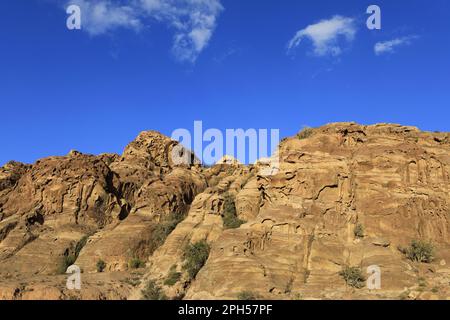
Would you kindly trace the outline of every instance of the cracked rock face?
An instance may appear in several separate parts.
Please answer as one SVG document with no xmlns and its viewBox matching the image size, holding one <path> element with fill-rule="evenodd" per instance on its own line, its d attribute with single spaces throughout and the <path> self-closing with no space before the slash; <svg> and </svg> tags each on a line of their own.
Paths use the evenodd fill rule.
<svg viewBox="0 0 450 320">
<path fill-rule="evenodd" d="M 412 265 L 396 247 L 408 245 L 412 239 L 426 239 L 434 243 L 437 253 L 448 261 L 450 252 L 449 184 L 450 180 L 450 146 L 442 133 L 439 137 L 420 132 L 414 128 L 389 125 L 381 125 L 366 127 L 353 124 L 335 124 L 319 128 L 307 139 L 290 138 L 283 142 L 280 149 L 281 169 L 277 175 L 269 177 L 255 177 L 246 185 L 259 184 L 260 193 L 253 193 L 253 203 L 260 203 L 257 215 L 251 208 L 239 213 L 251 219 L 238 229 L 223 232 L 213 244 L 209 260 L 185 295 L 191 299 L 236 298 L 241 291 L 251 291 L 260 297 L 270 299 L 290 299 L 298 296 L 316 298 L 339 298 L 354 297 L 370 299 L 376 297 L 375 293 L 363 289 L 353 292 L 347 288 L 338 273 L 346 266 L 359 266 L 364 271 L 371 265 L 380 266 L 383 278 L 381 294 L 386 298 L 397 298 L 400 291 L 417 283 L 420 271 L 410 272 L 410 268 L 421 268 Z M 354 232 L 357 224 L 364 226 L 364 237 L 356 238 Z M 450 280 L 448 269 L 441 268 L 439 278 Z M 247 196 L 244 188 L 239 194 Z"/>
<path fill-rule="evenodd" d="M 127 146 L 122 155 L 105 154 L 94 156 L 73 151 L 67 156 L 42 159 L 32 166 L 11 162 L 0 169 L 0 299 L 140 299 L 148 281 L 154 281 L 169 298 L 202 299 L 235 299 L 243 292 L 249 292 L 258 298 L 271 299 L 450 299 L 450 203 L 450 134 L 421 132 L 417 128 L 387 124 L 363 126 L 352 123 L 337 123 L 324 126 L 282 141 L 279 148 L 280 169 L 274 176 L 259 175 L 258 166 L 247 166 L 237 163 L 223 163 L 207 168 L 196 165 L 195 156 L 180 148 L 176 142 L 154 131 L 143 132 Z M 355 289 L 347 285 L 340 274 L 345 267 L 358 267 L 367 279 L 366 269 L 377 265 L 381 272 L 381 290 Z M 207 261 L 193 279 L 186 270 L 186 246 L 205 240 L 211 249 Z M 431 242 L 434 248 L 434 260 L 430 263 L 420 263 L 409 260 L 401 249 L 407 247 L 413 239 Z M 61 270 L 70 261 L 83 269 L 85 282 L 81 292 L 68 291 Z M 238 223 L 231 226 L 226 222 L 231 199 Z M 190 165 L 173 161 L 173 151 L 191 157 Z M 175 271 L 177 275 L 174 283 L 166 281 Z M 99 261 L 105 264 L 99 271 Z"/>
<path fill-rule="evenodd" d="M 119 215 L 121 209 L 115 185 L 115 178 L 113 173 L 105 163 L 94 156 L 76 154 L 65 157 L 54 157 L 40 160 L 18 180 L 17 184 L 3 202 L 3 209 L 5 216 L 23 215 L 36 210 L 45 219 L 55 220 L 60 223 L 89 224 L 95 224 L 101 226 L 111 222 L 112 218 Z"/>
</svg>

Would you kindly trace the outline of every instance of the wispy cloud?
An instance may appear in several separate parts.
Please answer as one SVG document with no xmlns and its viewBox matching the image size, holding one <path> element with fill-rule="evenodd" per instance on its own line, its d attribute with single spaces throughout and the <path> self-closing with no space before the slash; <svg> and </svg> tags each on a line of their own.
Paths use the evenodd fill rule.
<svg viewBox="0 0 450 320">
<path fill-rule="evenodd" d="M 172 51 L 179 60 L 184 61 L 195 62 L 198 56 L 205 48 L 208 44 L 217 25 L 217 18 L 224 9 L 219 0 L 140 0 L 140 5 L 147 15 L 160 21 L 168 23 L 175 31 L 174 40 Z"/>
<path fill-rule="evenodd" d="M 91 35 L 95 36 L 106 33 L 118 28 L 128 28 L 138 30 L 142 25 L 140 20 L 135 11 L 135 8 L 126 5 L 122 5 L 105 0 L 99 1 L 77 0 L 72 0 L 67 3 L 70 4 L 74 4 L 80 7 L 82 15 L 82 28 Z"/>
<path fill-rule="evenodd" d="M 94 37 L 121 28 L 137 30 L 156 22 L 165 24 L 174 31 L 172 52 L 178 61 L 195 62 L 199 55 L 207 46 L 217 25 L 217 20 L 223 8 L 219 0 L 130 0 L 126 6 L 120 0 L 71 0 L 66 3 L 80 5 L 82 13 L 82 29 Z"/>
<path fill-rule="evenodd" d="M 288 48 L 288 53 L 298 46 L 305 37 L 311 40 L 313 45 L 313 54 L 317 56 L 327 56 L 325 55 L 337 56 L 342 53 L 342 49 L 340 41 L 343 40 L 347 42 L 350 42 L 354 40 L 356 32 L 356 28 L 354 23 L 354 19 L 337 15 L 327 20 L 322 20 L 317 23 L 310 25 L 303 29 L 298 31 L 293 38 L 289 41 Z"/>
<path fill-rule="evenodd" d="M 374 51 L 376 55 L 388 54 L 389 53 L 394 53 L 396 48 L 403 46 L 410 45 L 414 39 L 419 38 L 416 36 L 406 36 L 408 37 L 397 38 L 389 41 L 381 42 L 377 42 L 374 47 Z"/>
</svg>

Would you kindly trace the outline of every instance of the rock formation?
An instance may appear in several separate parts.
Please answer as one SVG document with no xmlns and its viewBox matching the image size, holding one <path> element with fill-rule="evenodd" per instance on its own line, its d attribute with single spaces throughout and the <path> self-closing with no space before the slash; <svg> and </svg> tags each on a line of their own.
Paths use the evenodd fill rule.
<svg viewBox="0 0 450 320">
<path fill-rule="evenodd" d="M 169 299 L 235 299 L 245 294 L 265 299 L 450 299 L 450 134 L 423 132 L 414 127 L 386 124 L 364 126 L 353 123 L 336 123 L 313 129 L 282 141 L 278 149 L 279 165 L 274 175 L 261 174 L 260 164 L 246 166 L 238 163 L 222 163 L 206 168 L 198 164 L 195 157 L 176 142 L 154 131 L 144 132 L 126 147 L 122 155 L 105 154 L 94 156 L 72 151 L 66 156 L 42 159 L 32 165 L 10 162 L 0 169 L 0 299 L 141 299 L 149 283 L 160 288 Z M 374 265 L 381 271 L 381 289 L 351 286 L 343 274 L 349 268 L 358 268 L 363 278 L 370 278 Z M 187 247 L 201 242 L 210 248 L 208 257 L 192 275 L 188 268 Z M 425 263 L 408 258 L 408 248 L 414 239 L 432 245 L 433 258 Z M 71 263 L 81 267 L 82 290 L 69 290 L 66 286 L 66 269 Z M 174 161 L 175 154 L 190 161 Z"/>
</svg>

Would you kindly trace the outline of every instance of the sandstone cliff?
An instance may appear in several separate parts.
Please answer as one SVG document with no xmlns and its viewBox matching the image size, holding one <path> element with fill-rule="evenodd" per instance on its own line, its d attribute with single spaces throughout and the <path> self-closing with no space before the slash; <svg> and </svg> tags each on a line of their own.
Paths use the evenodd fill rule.
<svg viewBox="0 0 450 320">
<path fill-rule="evenodd" d="M 413 127 L 385 124 L 366 126 L 350 123 L 337 123 L 305 131 L 294 137 L 283 140 L 279 147 L 280 171 L 274 176 L 260 175 L 258 165 L 245 166 L 236 162 L 218 164 L 208 168 L 195 164 L 187 166 L 174 163 L 171 156 L 175 147 L 187 153 L 174 141 L 156 132 L 143 132 L 127 146 L 122 155 L 103 154 L 98 156 L 86 155 L 73 151 L 64 157 L 50 157 L 29 165 L 11 162 L 0 169 L 0 299 L 138 299 L 146 297 L 149 285 L 163 297 L 175 299 L 235 299 L 239 297 L 270 299 L 450 299 L 450 134 L 423 132 Z M 349 285 L 344 279 L 343 270 L 356 267 L 365 277 L 368 266 L 378 266 L 381 272 L 381 286 L 379 290 Z M 433 258 L 425 263 L 408 259 L 407 248 L 416 239 L 433 246 Z M 188 246 L 203 243 L 211 249 L 193 274 L 189 268 Z M 82 269 L 82 290 L 67 290 L 65 268 L 74 263 Z"/>
</svg>

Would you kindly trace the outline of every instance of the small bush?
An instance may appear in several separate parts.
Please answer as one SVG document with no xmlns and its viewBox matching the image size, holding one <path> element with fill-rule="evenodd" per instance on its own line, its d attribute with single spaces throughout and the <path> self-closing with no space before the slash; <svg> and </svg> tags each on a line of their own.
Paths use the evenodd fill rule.
<svg viewBox="0 0 450 320">
<path fill-rule="evenodd" d="M 86 235 L 79 240 L 75 247 L 75 255 L 78 259 L 79 254 L 83 248 L 86 244 L 89 237 L 90 236 Z"/>
<path fill-rule="evenodd" d="M 85 235 L 87 236 L 84 236 L 79 240 L 75 246 L 75 248 L 67 252 L 66 253 L 63 257 L 61 262 L 58 268 L 58 273 L 63 274 L 66 272 L 68 267 L 74 264 L 78 257 L 80 252 L 87 242 L 89 236 Z"/>
<path fill-rule="evenodd" d="M 354 229 L 354 236 L 358 238 L 363 238 L 364 236 L 364 226 L 360 223 L 356 224 L 356 225 Z"/>
<path fill-rule="evenodd" d="M 181 277 L 181 273 L 176 271 L 176 265 L 173 265 L 170 270 L 167 278 L 165 280 L 163 285 L 172 286 L 175 284 L 179 281 Z"/>
<path fill-rule="evenodd" d="M 130 269 L 137 269 L 145 267 L 145 262 L 141 260 L 140 259 L 135 257 L 130 260 L 128 264 Z"/>
<path fill-rule="evenodd" d="M 303 139 L 309 138 L 314 133 L 314 129 L 309 127 L 304 127 L 297 135 L 298 139 L 302 140 Z"/>
<path fill-rule="evenodd" d="M 137 258 L 145 262 L 166 240 L 169 235 L 184 218 L 185 216 L 183 212 L 172 212 L 170 215 L 163 217 L 160 221 L 149 226 L 145 231 L 141 240 L 136 243 L 128 249 L 128 258 Z"/>
<path fill-rule="evenodd" d="M 256 294 L 250 291 L 241 291 L 237 296 L 238 300 L 257 300 Z"/>
<path fill-rule="evenodd" d="M 67 272 L 68 267 L 74 264 L 76 260 L 76 256 L 75 256 L 72 254 L 67 254 L 69 255 L 64 255 L 61 262 L 59 267 L 58 268 L 58 273 L 63 274 Z"/>
<path fill-rule="evenodd" d="M 240 227 L 246 221 L 240 220 L 237 216 L 234 199 L 230 195 L 226 195 L 224 201 L 224 202 L 223 224 L 225 229 L 235 229 Z"/>
<path fill-rule="evenodd" d="M 360 289 L 361 288 L 365 286 L 365 282 L 366 280 L 363 275 L 360 268 L 356 267 L 349 267 L 347 266 L 338 274 L 343 277 L 345 281 L 349 286 Z"/>
<path fill-rule="evenodd" d="M 419 240 L 413 240 L 408 248 L 404 249 L 403 251 L 410 260 L 415 262 L 428 263 L 432 262 L 434 259 L 434 248 L 432 244 L 431 243 Z"/>
<path fill-rule="evenodd" d="M 185 215 L 174 213 L 168 217 L 152 227 L 149 232 L 150 236 L 146 241 L 137 246 L 145 248 L 144 250 L 139 250 L 139 248 L 135 248 L 131 251 L 135 253 L 134 255 L 142 258 L 147 257 L 153 254 L 165 241 L 170 234 L 176 227 L 184 218 Z M 137 251 L 143 251 L 138 254 Z"/>
<path fill-rule="evenodd" d="M 96 266 L 97 272 L 101 273 L 102 272 L 105 270 L 106 266 L 106 262 L 100 259 L 100 260 L 97 261 Z"/>
<path fill-rule="evenodd" d="M 123 282 L 128 284 L 134 287 L 135 287 L 141 284 L 141 281 L 137 278 L 126 278 Z"/>
<path fill-rule="evenodd" d="M 198 242 L 194 244 L 190 244 L 185 248 L 184 255 L 186 262 L 183 267 L 188 273 L 190 279 L 194 279 L 199 271 L 204 265 L 209 257 L 210 247 L 205 240 Z"/>
<path fill-rule="evenodd" d="M 164 293 L 160 286 L 158 286 L 156 282 L 153 280 L 149 280 L 145 288 L 141 291 L 143 300 L 167 300 L 167 296 Z"/>
</svg>

